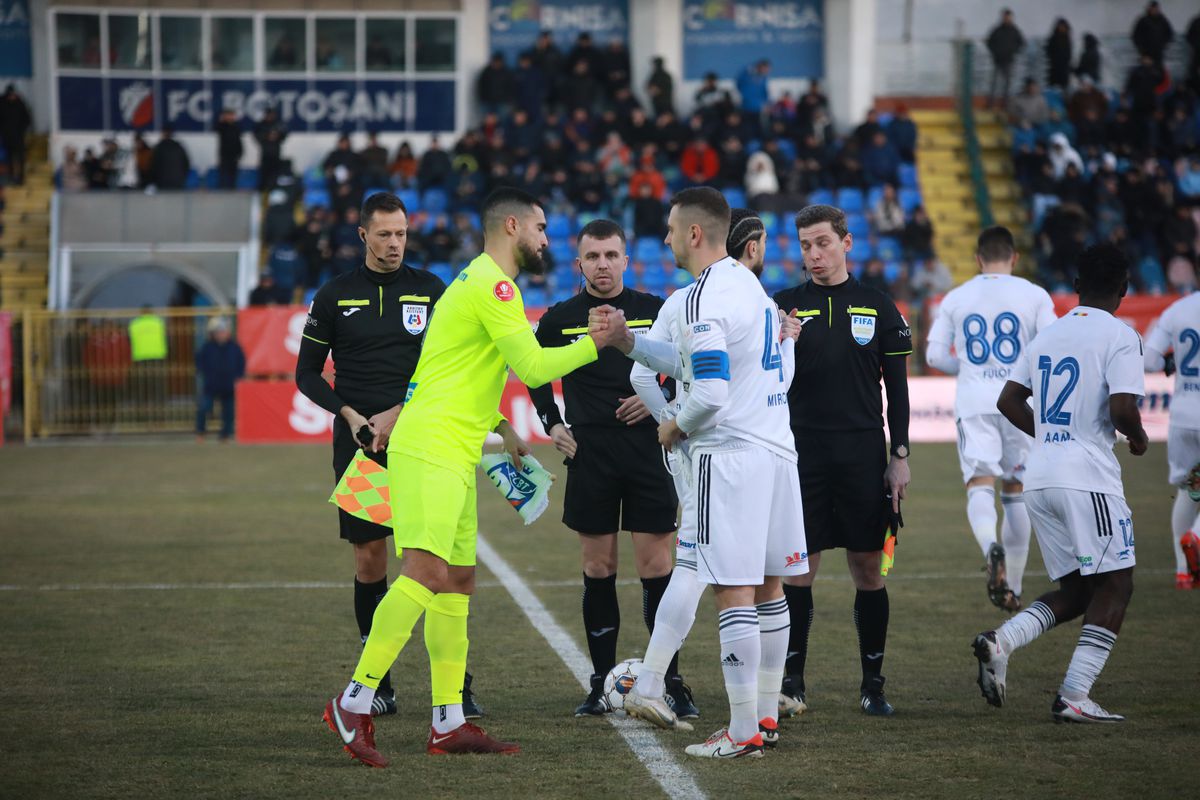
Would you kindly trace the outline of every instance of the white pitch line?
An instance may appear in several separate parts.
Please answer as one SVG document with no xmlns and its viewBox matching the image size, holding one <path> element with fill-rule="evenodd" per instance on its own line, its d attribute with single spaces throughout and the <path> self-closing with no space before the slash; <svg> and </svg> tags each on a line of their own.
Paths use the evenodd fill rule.
<svg viewBox="0 0 1200 800">
<path fill-rule="evenodd" d="M 481 563 L 495 575 L 535 628 L 544 638 L 585 690 L 590 689 L 591 663 L 575 641 L 556 621 L 542 602 L 522 579 L 480 534 L 477 538 L 477 554 Z M 691 775 L 676 759 L 673 753 L 662 745 L 657 736 L 647 727 L 630 719 L 609 714 L 605 716 L 617 730 L 638 759 L 646 768 L 669 798 L 705 798 L 704 794 Z"/>
<path fill-rule="evenodd" d="M 0 584 L 0 592 L 22 592 L 157 591 L 214 591 L 297 590 L 345 590 L 349 584 L 342 582 L 314 581 L 268 582 L 192 582 L 170 583 L 92 583 L 31 585 L 11 584 Z M 980 580 L 982 572 L 962 573 L 934 573 L 900 574 L 889 576 L 888 582 Z M 525 586 L 539 588 L 579 588 L 579 580 L 524 581 Z M 1170 575 L 1174 569 L 1137 567 L 1138 575 Z M 476 587 L 487 588 L 504 587 L 500 581 L 485 581 L 476 582 Z M 822 582 L 850 582 L 848 575 L 822 577 Z M 640 586 L 638 579 L 617 580 L 619 586 Z M 1026 577 L 1046 577 L 1046 573 L 1041 571 L 1026 571 Z"/>
</svg>

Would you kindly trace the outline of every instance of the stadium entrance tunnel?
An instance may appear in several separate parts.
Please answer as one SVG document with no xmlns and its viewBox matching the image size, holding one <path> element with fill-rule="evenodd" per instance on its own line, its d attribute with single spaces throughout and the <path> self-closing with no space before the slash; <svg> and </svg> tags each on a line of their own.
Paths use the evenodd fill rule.
<svg viewBox="0 0 1200 800">
<path fill-rule="evenodd" d="M 206 305 L 223 306 L 235 306 L 235 299 L 227 292 L 203 269 L 185 262 L 156 258 L 113 268 L 93 277 L 73 292 L 70 302 L 70 308 L 137 308 L 147 304 L 154 307 L 177 306 L 191 306 L 199 295 L 207 300 Z"/>
</svg>

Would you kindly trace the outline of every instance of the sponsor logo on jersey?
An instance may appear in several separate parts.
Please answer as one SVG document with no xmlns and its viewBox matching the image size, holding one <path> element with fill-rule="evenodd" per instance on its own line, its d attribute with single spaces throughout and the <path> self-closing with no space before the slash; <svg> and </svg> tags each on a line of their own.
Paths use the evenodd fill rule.
<svg viewBox="0 0 1200 800">
<path fill-rule="evenodd" d="M 515 296 L 515 290 L 512 284 L 505 280 L 497 282 L 494 286 L 493 291 L 496 298 L 503 302 L 511 301 Z"/>
<path fill-rule="evenodd" d="M 857 314 L 851 314 L 850 328 L 853 339 L 860 345 L 866 345 L 871 342 L 874 336 L 876 319 L 874 316 L 870 316 Z"/>
<path fill-rule="evenodd" d="M 807 559 L 807 553 L 795 552 L 785 557 L 786 567 L 790 567 L 805 562 Z"/>
<path fill-rule="evenodd" d="M 681 539 L 682 538 L 677 538 L 677 546 L 687 549 L 696 549 L 696 542 L 687 542 Z"/>
<path fill-rule="evenodd" d="M 402 311 L 405 329 L 411 334 L 416 335 L 422 333 L 425 329 L 427 322 L 427 306 L 423 304 L 406 304 L 402 304 Z"/>
<path fill-rule="evenodd" d="M 692 332 L 695 334 L 706 332 L 708 332 L 711 330 L 711 326 L 706 323 L 698 324 L 693 326 Z"/>
<path fill-rule="evenodd" d="M 1093 558 L 1090 556 L 1076 556 L 1077 560 L 1081 567 L 1086 567 L 1091 566 L 1093 562 Z"/>
</svg>

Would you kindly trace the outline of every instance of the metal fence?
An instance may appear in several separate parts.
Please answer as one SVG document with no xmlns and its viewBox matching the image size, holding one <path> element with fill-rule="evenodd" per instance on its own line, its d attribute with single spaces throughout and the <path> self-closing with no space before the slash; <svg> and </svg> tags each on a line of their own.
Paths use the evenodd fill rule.
<svg viewBox="0 0 1200 800">
<path fill-rule="evenodd" d="M 165 358 L 135 360 L 129 333 L 131 321 L 143 313 L 136 310 L 26 311 L 20 321 L 20 382 L 23 387 L 23 418 L 25 440 L 61 435 L 101 435 L 108 434 L 185 432 L 193 430 L 196 419 L 197 380 L 194 356 L 206 339 L 209 320 L 220 315 L 235 325 L 236 311 L 232 308 L 206 308 L 202 309 L 163 309 L 152 312 L 165 322 L 167 349 Z"/>
</svg>

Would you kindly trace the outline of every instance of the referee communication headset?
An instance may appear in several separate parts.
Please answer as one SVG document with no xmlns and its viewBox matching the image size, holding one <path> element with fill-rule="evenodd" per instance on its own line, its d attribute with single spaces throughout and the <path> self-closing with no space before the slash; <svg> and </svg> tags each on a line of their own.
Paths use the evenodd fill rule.
<svg viewBox="0 0 1200 800">
<path fill-rule="evenodd" d="M 360 239 L 363 243 L 370 255 L 380 262 L 385 261 L 376 254 L 366 237 L 364 228 L 360 227 L 359 232 Z"/>
</svg>

